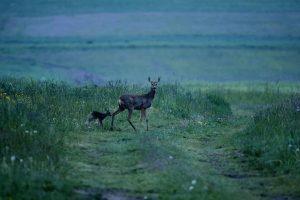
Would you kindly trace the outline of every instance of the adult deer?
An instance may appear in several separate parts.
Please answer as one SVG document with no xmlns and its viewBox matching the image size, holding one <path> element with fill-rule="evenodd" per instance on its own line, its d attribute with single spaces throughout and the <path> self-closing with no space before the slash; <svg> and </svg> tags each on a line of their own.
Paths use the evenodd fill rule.
<svg viewBox="0 0 300 200">
<path fill-rule="evenodd" d="M 149 92 L 147 94 L 139 95 L 123 95 L 119 98 L 118 102 L 119 106 L 117 110 L 112 114 L 111 129 L 112 130 L 113 130 L 114 118 L 116 115 L 122 112 L 126 109 L 128 110 L 128 115 L 127 120 L 135 131 L 137 130 L 131 121 L 131 118 L 133 110 L 140 110 L 141 112 L 141 121 L 146 118 L 147 130 L 148 132 L 148 119 L 146 116 L 146 109 L 150 108 L 153 100 L 155 96 L 157 85 L 160 80 L 160 78 L 159 77 L 157 81 L 151 81 L 150 77 L 149 76 L 148 80 L 151 84 L 151 88 Z"/>
</svg>

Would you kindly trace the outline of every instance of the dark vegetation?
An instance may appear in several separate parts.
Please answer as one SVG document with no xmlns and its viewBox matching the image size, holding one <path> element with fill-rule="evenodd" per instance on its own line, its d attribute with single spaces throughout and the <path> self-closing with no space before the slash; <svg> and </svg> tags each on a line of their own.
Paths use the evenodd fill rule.
<svg viewBox="0 0 300 200">
<path fill-rule="evenodd" d="M 46 199 L 50 199 L 58 197 L 65 197 L 72 193 L 72 186 L 77 183 L 69 182 L 66 178 L 70 172 L 70 164 L 66 155 L 69 150 L 66 146 L 66 137 L 70 134 L 83 134 L 87 129 L 84 124 L 87 115 L 92 110 L 103 110 L 106 108 L 113 108 L 119 96 L 125 92 L 136 93 L 149 89 L 127 85 L 121 82 L 111 82 L 105 86 L 99 87 L 91 86 L 81 87 L 71 86 L 64 83 L 60 83 L 48 81 L 36 81 L 28 79 L 23 79 L 1 78 L 0 84 L 1 88 L 1 96 L 0 107 L 1 111 L 0 126 L 1 136 L 0 141 L 1 169 L 0 173 L 1 179 L 1 188 L 0 195 L 5 198 L 20 199 L 34 197 Z M 231 114 L 230 106 L 224 99 L 216 94 L 209 94 L 201 91 L 195 92 L 190 92 L 177 84 L 175 85 L 164 85 L 160 87 L 154 106 L 154 111 L 159 118 L 180 119 L 188 119 L 200 117 L 210 120 L 216 120 L 222 117 L 229 117 Z M 96 131 L 99 127 L 94 127 Z M 197 116 L 201 113 L 202 116 Z"/>
</svg>

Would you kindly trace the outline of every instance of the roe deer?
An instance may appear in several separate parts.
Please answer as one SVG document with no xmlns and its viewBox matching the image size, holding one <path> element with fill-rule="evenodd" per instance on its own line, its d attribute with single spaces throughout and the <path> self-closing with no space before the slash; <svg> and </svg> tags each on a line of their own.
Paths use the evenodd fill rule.
<svg viewBox="0 0 300 200">
<path fill-rule="evenodd" d="M 99 112 L 95 111 L 91 112 L 88 117 L 88 122 L 90 122 L 96 119 L 98 119 L 99 122 L 102 128 L 103 128 L 103 124 L 102 122 L 107 116 L 111 116 L 111 112 L 107 110 L 106 113 Z"/>
<path fill-rule="evenodd" d="M 139 95 L 123 95 L 119 98 L 118 102 L 119 106 L 117 110 L 112 114 L 111 129 L 112 131 L 113 129 L 114 119 L 115 115 L 116 115 L 122 112 L 126 109 L 128 110 L 128 115 L 127 120 L 135 131 L 137 130 L 133 124 L 132 125 L 131 118 L 133 110 L 140 110 L 141 112 L 141 121 L 146 118 L 147 130 L 148 132 L 148 120 L 146 116 L 146 109 L 151 107 L 152 100 L 154 99 L 157 86 L 157 85 L 160 80 L 158 77 L 158 81 L 151 81 L 150 77 L 149 76 L 148 80 L 151 84 L 151 88 L 149 92 L 147 94 Z"/>
</svg>

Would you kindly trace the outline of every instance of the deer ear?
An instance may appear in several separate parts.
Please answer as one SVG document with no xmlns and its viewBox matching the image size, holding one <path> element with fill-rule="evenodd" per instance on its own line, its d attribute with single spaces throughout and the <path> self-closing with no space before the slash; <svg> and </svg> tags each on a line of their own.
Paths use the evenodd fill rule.
<svg viewBox="0 0 300 200">
<path fill-rule="evenodd" d="M 150 76 L 149 78 L 148 76 L 148 81 L 151 82 Z"/>
<path fill-rule="evenodd" d="M 160 77 L 158 77 L 158 81 L 157 82 L 161 81 L 160 80 Z"/>
</svg>

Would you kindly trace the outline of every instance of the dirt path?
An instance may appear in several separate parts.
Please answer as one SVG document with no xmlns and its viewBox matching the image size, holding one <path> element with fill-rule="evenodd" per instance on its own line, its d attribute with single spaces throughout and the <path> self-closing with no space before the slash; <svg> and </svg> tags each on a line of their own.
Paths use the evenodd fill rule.
<svg viewBox="0 0 300 200">
<path fill-rule="evenodd" d="M 234 123 L 230 122 L 222 124 L 211 123 L 200 127 L 193 122 L 183 121 L 179 122 L 175 121 L 167 128 L 160 128 L 156 127 L 151 131 L 134 133 L 129 129 L 122 132 L 94 131 L 74 135 L 69 144 L 73 150 L 70 158 L 74 173 L 71 178 L 79 184 L 75 192 L 79 198 L 90 199 L 126 200 L 131 199 L 155 199 L 159 198 L 166 199 L 205 199 L 209 198 L 218 199 L 279 199 L 268 195 L 264 189 L 265 180 L 253 172 L 244 172 L 240 162 L 242 155 L 235 151 L 229 141 L 231 136 L 244 127 L 243 123 Z"/>
</svg>

